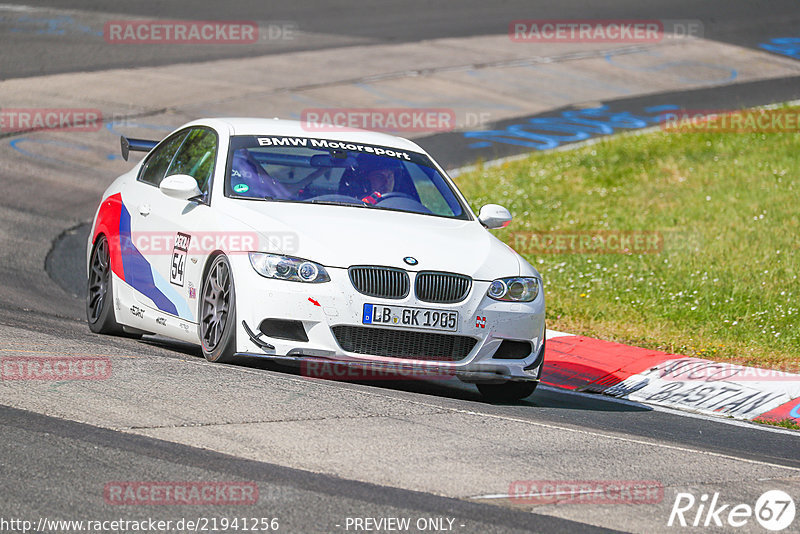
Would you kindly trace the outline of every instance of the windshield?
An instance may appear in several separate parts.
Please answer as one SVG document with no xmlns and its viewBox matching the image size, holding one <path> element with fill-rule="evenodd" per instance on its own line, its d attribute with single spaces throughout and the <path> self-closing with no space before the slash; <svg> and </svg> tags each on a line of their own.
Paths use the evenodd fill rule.
<svg viewBox="0 0 800 534">
<path fill-rule="evenodd" d="M 233 198 L 332 204 L 377 208 L 464 219 L 470 218 L 453 190 L 428 157 L 423 154 L 379 146 L 309 138 L 273 136 L 233 136 L 231 140 L 227 172 L 226 195 Z"/>
</svg>

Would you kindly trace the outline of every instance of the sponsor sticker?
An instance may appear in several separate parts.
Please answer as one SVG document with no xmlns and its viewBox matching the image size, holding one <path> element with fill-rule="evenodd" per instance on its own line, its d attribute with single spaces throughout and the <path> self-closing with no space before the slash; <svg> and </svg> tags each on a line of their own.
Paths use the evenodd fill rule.
<svg viewBox="0 0 800 534">
<path fill-rule="evenodd" d="M 298 137 L 283 137 L 272 136 L 268 137 L 258 137 L 257 139 L 259 146 L 287 146 L 347 150 L 373 154 L 380 156 L 386 156 L 411 161 L 411 156 L 406 152 L 385 147 L 340 141 L 334 141 L 330 140 Z"/>
<path fill-rule="evenodd" d="M 193 282 L 189 281 L 188 284 L 188 295 L 190 299 L 195 299 L 196 297 L 196 288 L 193 283 Z"/>
<path fill-rule="evenodd" d="M 170 282 L 175 285 L 183 287 L 184 283 L 184 278 L 187 253 L 191 239 L 190 235 L 178 232 L 176 237 L 173 249 L 170 273 Z"/>
</svg>

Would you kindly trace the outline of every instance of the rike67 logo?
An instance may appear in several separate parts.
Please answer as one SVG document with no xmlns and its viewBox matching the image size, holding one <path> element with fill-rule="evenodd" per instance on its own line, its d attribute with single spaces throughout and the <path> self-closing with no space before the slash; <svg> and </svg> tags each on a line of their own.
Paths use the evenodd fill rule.
<svg viewBox="0 0 800 534">
<path fill-rule="evenodd" d="M 786 492 L 779 490 L 770 490 L 761 495 L 756 501 L 754 507 L 744 503 L 737 504 L 723 503 L 720 499 L 720 495 L 717 491 L 711 497 L 707 494 L 702 494 L 699 499 L 690 493 L 681 492 L 677 494 L 666 526 L 695 527 L 707 527 L 711 526 L 733 528 L 742 527 L 749 524 L 753 518 L 765 529 L 776 532 L 784 530 L 794 522 L 796 510 L 794 501 Z"/>
</svg>

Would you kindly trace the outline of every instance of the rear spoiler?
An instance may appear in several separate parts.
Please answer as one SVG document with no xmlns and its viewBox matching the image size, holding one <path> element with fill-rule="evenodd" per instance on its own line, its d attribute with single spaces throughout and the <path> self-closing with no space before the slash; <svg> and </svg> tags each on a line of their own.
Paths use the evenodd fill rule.
<svg viewBox="0 0 800 534">
<path fill-rule="evenodd" d="M 127 162 L 130 151 L 135 151 L 148 152 L 154 148 L 158 143 L 160 141 L 145 140 L 141 139 L 127 138 L 122 135 L 120 139 L 121 147 L 121 154 L 123 159 Z"/>
</svg>

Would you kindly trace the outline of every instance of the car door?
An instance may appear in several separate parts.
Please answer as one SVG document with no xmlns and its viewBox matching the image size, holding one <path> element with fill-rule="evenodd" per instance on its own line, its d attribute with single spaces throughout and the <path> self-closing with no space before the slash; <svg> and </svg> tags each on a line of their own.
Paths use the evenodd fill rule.
<svg viewBox="0 0 800 534">
<path fill-rule="evenodd" d="M 174 139 L 164 143 L 163 153 L 153 155 L 143 167 L 138 186 L 149 188 L 148 194 L 143 195 L 132 216 L 135 242 L 141 244 L 140 251 L 145 263 L 138 271 L 137 299 L 144 305 L 161 313 L 154 313 L 154 319 L 161 326 L 165 326 L 165 313 L 196 323 L 197 281 L 197 276 L 189 276 L 187 272 L 197 271 L 204 263 L 198 246 L 205 236 L 213 232 L 213 219 L 210 214 L 209 193 L 218 152 L 218 136 L 211 128 L 195 127 L 178 133 Z M 168 196 L 158 188 L 163 179 L 174 174 L 185 174 L 195 178 L 201 194 L 189 201 Z M 154 330 L 163 330 L 154 325 Z"/>
</svg>

